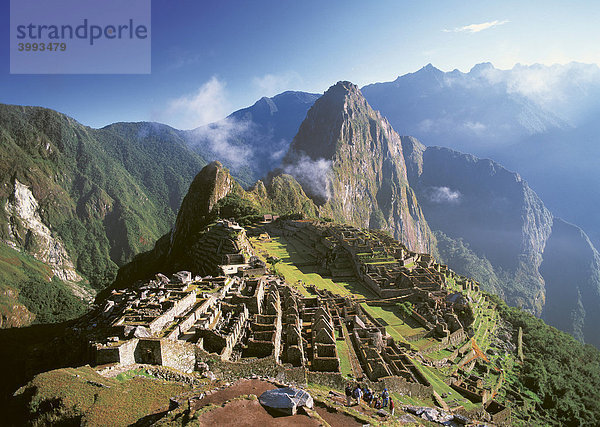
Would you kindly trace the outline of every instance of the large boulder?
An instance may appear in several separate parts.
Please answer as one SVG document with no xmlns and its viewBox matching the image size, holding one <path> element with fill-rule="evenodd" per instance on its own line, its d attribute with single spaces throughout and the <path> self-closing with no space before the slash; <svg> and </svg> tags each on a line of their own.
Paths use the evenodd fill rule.
<svg viewBox="0 0 600 427">
<path fill-rule="evenodd" d="M 298 407 L 305 406 L 312 409 L 315 403 L 309 393 L 303 390 L 290 387 L 285 387 L 266 391 L 259 397 L 259 401 L 263 406 L 287 415 L 295 415 Z"/>
</svg>

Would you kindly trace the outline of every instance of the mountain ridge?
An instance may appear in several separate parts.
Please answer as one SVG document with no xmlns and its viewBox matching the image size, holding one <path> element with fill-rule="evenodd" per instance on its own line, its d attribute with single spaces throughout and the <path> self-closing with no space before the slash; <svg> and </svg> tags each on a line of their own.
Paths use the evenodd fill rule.
<svg viewBox="0 0 600 427">
<path fill-rule="evenodd" d="M 170 223 L 190 180 L 205 161 L 187 148 L 183 141 L 174 139 L 174 134 L 167 126 L 168 138 L 149 132 L 143 136 L 140 131 L 149 128 L 143 124 L 134 125 L 120 124 L 101 129 L 92 129 L 61 113 L 39 107 L 10 106 L 2 104 L 0 108 L 0 136 L 2 143 L 0 154 L 0 237 L 2 244 L 25 254 L 31 254 L 55 271 L 47 277 L 36 267 L 28 268 L 30 279 L 10 279 L 2 285 L 20 291 L 18 299 L 35 295 L 22 291 L 26 283 L 46 283 L 49 292 L 68 293 L 80 302 L 76 311 L 86 306 L 89 293 L 102 288 L 114 280 L 118 265 L 128 261 L 132 255 L 146 248 Z M 47 311 L 56 312 L 57 319 L 65 319 L 58 299 L 48 298 L 45 305 L 27 298 L 27 304 L 35 305 L 39 319 L 50 322 L 53 316 L 46 317 Z"/>
</svg>

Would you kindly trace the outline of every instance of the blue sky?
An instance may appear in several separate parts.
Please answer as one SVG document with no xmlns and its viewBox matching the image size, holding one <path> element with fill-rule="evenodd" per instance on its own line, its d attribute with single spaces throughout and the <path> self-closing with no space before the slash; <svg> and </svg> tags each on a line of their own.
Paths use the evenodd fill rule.
<svg viewBox="0 0 600 427">
<path fill-rule="evenodd" d="M 593 1 L 496 1 L 492 2 L 442 1 L 388 1 L 376 2 L 354 1 L 234 1 L 152 0 L 152 75 L 9 75 L 9 1 L 2 0 L 0 35 L 5 42 L 0 44 L 0 102 L 27 105 L 40 105 L 61 111 L 90 126 L 98 127 L 117 121 L 156 120 L 181 128 L 190 128 L 221 118 L 235 110 L 250 105 L 263 95 L 270 96 L 287 89 L 322 92 L 338 80 L 349 80 L 361 86 L 375 81 L 388 81 L 430 63 L 443 70 L 459 69 L 467 72 L 474 64 L 489 61 L 499 68 L 510 68 L 515 64 L 583 62 L 600 64 L 600 4 Z"/>
</svg>

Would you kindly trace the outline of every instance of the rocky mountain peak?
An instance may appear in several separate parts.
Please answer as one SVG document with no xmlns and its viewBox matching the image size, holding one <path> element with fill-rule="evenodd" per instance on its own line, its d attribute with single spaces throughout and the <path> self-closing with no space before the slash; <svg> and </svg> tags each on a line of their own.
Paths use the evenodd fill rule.
<svg viewBox="0 0 600 427">
<path fill-rule="evenodd" d="M 324 159 L 328 160 L 333 158 L 337 150 L 345 143 L 353 143 L 351 134 L 345 134 L 345 130 L 349 128 L 350 121 L 355 120 L 364 121 L 368 116 L 378 120 L 382 118 L 371 108 L 357 86 L 347 81 L 340 81 L 328 89 L 315 103 L 308 112 L 306 118 L 300 126 L 298 133 L 291 143 L 289 151 L 283 161 L 284 167 L 306 156 L 312 160 Z"/>
<path fill-rule="evenodd" d="M 356 93 L 360 93 L 358 86 L 349 81 L 338 81 L 335 85 L 331 86 L 324 94 L 324 96 L 331 96 L 338 95 L 345 96 L 349 94 Z"/>
<path fill-rule="evenodd" d="M 205 224 L 205 219 L 219 200 L 233 192 L 240 191 L 241 187 L 233 178 L 230 174 L 228 169 L 223 166 L 219 161 L 213 161 L 207 165 L 197 174 L 189 188 L 188 192 L 182 202 L 181 207 L 178 213 L 176 222 L 171 234 L 171 248 L 179 248 L 187 238 L 202 229 Z"/>
<path fill-rule="evenodd" d="M 480 74 L 485 71 L 495 69 L 495 68 L 492 63 L 488 62 L 483 62 L 485 63 L 480 63 L 473 66 L 469 72 L 469 74 L 479 75 Z"/>
<path fill-rule="evenodd" d="M 348 222 L 356 226 L 386 229 L 414 249 L 424 251 L 430 249 L 430 234 L 415 197 L 407 183 L 406 170 L 400 138 L 388 122 L 376 111 L 372 109 L 357 86 L 348 81 L 341 81 L 331 87 L 319 98 L 308 112 L 283 161 L 283 171 L 293 176 L 302 186 L 305 192 L 320 206 L 321 214 L 343 222 Z"/>
</svg>

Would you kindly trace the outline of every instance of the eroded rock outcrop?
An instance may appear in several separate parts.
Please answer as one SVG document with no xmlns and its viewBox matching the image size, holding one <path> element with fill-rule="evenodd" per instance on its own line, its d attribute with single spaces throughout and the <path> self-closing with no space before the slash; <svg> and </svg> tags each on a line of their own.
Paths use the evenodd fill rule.
<svg viewBox="0 0 600 427">
<path fill-rule="evenodd" d="M 28 326 L 35 320 L 35 315 L 27 309 L 27 307 L 18 301 L 18 291 L 9 287 L 5 287 L 4 289 L 0 289 L 0 329 L 7 328 Z"/>
<path fill-rule="evenodd" d="M 39 203 L 31 192 L 30 188 L 15 179 L 13 193 L 6 203 L 5 208 L 8 218 L 9 245 L 15 248 L 21 248 L 25 249 L 41 261 L 51 266 L 53 273 L 63 281 L 81 281 L 82 277 L 76 272 L 72 261 L 61 240 L 52 234 L 51 230 L 43 223 L 39 213 Z"/>
</svg>

